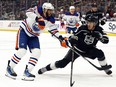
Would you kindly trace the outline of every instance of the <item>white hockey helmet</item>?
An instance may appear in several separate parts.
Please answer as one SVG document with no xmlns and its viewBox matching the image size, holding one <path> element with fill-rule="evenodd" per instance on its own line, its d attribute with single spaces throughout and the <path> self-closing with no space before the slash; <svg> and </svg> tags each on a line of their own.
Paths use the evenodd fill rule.
<svg viewBox="0 0 116 87">
<path fill-rule="evenodd" d="M 43 10 L 46 9 L 54 10 L 54 6 L 50 3 L 47 2 L 43 4 L 42 7 Z"/>
<path fill-rule="evenodd" d="M 74 6 L 70 6 L 69 9 L 69 10 L 74 9 L 76 8 Z"/>
</svg>

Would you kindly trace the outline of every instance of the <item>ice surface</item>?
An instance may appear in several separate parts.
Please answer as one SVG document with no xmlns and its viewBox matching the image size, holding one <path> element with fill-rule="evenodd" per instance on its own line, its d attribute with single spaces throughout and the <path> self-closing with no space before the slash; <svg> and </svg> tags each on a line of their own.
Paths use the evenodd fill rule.
<svg viewBox="0 0 116 87">
<path fill-rule="evenodd" d="M 47 72 L 46 73 L 42 75 L 38 75 L 37 73 L 38 69 L 52 62 L 62 59 L 65 55 L 68 50 L 69 49 L 63 48 L 61 47 L 59 41 L 56 39 L 52 38 L 50 34 L 41 34 L 39 38 L 40 38 L 41 49 L 42 53 L 37 65 L 33 71 L 34 75 L 35 73 L 37 77 L 36 77 L 35 81 L 24 81 L 20 80 L 21 76 L 22 76 L 26 65 L 30 55 L 29 51 L 27 51 L 27 53 L 22 59 L 20 63 L 15 67 L 15 71 L 16 71 L 18 75 L 18 79 L 17 80 L 13 80 L 5 76 L 6 70 L 7 62 L 12 56 L 16 51 L 15 50 L 15 44 L 16 36 L 16 32 L 6 32 L 0 31 L 0 87 L 70 87 L 70 83 L 69 85 L 70 79 L 69 81 L 70 75 L 70 64 L 66 67 L 63 69 L 58 69 L 53 71 Z M 100 48 L 104 51 L 106 56 L 107 62 L 113 66 L 112 70 L 113 72 L 112 77 L 105 74 L 104 71 L 99 71 L 97 70 L 86 61 L 82 58 L 80 57 L 75 61 L 74 66 L 74 71 L 73 80 L 76 81 L 73 87 L 116 87 L 116 57 L 115 59 L 116 51 L 116 37 L 110 37 L 110 41 L 109 44 L 106 44 L 98 43 L 98 48 Z M 96 59 L 91 61 L 98 65 L 99 65 Z"/>
</svg>

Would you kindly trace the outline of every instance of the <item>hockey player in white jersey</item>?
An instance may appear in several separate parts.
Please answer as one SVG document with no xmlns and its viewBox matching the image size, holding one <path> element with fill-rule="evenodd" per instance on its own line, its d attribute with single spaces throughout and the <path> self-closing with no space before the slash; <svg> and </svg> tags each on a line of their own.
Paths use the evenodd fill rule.
<svg viewBox="0 0 116 87">
<path fill-rule="evenodd" d="M 42 31 L 46 28 L 49 28 L 49 32 L 50 31 L 54 34 L 58 36 L 61 40 L 60 39 L 61 46 L 66 47 L 67 47 L 66 43 L 64 42 L 66 41 L 62 36 L 58 34 L 57 26 L 55 24 L 55 20 L 53 16 L 52 16 L 54 8 L 52 4 L 50 3 L 45 3 L 41 6 L 43 7 L 37 6 L 36 6 L 33 8 L 28 9 L 26 13 L 27 18 L 20 24 L 20 28 L 17 34 L 16 44 L 16 48 L 17 52 L 12 56 L 11 60 L 8 61 L 8 65 L 6 71 L 7 71 L 6 76 L 10 77 L 14 79 L 16 79 L 17 75 L 15 71 L 14 70 L 15 66 L 19 63 L 22 57 L 26 54 L 27 48 L 28 47 L 30 51 L 31 55 L 30 59 L 29 60 L 27 65 L 26 66 L 24 73 L 24 78 L 22 79 L 27 80 L 34 80 L 35 76 L 31 72 L 37 63 L 41 53 L 40 48 L 39 38 L 38 37 Z"/>
<path fill-rule="evenodd" d="M 64 21 L 66 21 L 66 27 L 68 35 L 69 34 L 70 34 L 72 30 L 73 34 L 79 25 L 79 23 L 78 23 L 80 20 L 79 14 L 76 12 L 75 11 L 75 7 L 74 6 L 70 6 L 69 8 L 69 12 L 66 12 L 63 18 L 62 19 L 61 26 L 64 26 L 64 24 L 65 26 Z"/>
</svg>

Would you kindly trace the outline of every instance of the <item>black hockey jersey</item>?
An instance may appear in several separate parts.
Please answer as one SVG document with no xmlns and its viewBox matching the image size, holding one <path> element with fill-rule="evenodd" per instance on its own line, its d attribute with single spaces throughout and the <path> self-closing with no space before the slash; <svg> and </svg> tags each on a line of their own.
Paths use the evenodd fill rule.
<svg viewBox="0 0 116 87">
<path fill-rule="evenodd" d="M 98 35 L 97 34 L 101 35 L 105 35 L 104 31 L 103 33 L 103 28 L 99 26 L 96 26 L 94 30 L 92 31 L 88 30 L 88 29 L 87 25 L 82 25 L 82 26 L 78 28 L 77 32 L 74 32 L 76 33 L 69 38 L 69 42 L 70 42 L 72 46 L 75 45 L 76 45 L 79 50 L 82 51 L 86 52 L 87 51 L 93 48 L 94 47 L 96 47 L 96 45 L 99 40 Z"/>
</svg>

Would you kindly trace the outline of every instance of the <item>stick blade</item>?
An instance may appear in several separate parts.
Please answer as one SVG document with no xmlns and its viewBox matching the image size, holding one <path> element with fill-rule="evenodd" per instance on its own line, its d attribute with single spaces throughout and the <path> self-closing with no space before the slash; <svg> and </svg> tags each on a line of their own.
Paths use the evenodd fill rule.
<svg viewBox="0 0 116 87">
<path fill-rule="evenodd" d="M 74 85 L 75 81 L 72 81 L 74 82 L 70 84 L 70 87 L 72 87 Z"/>
</svg>

